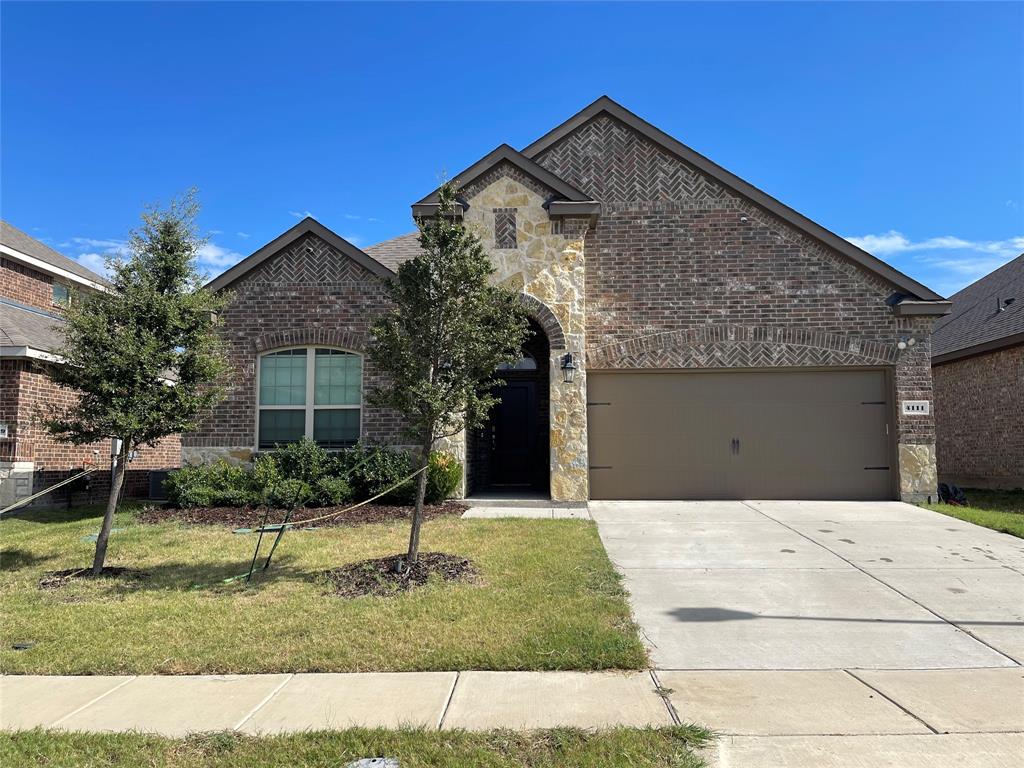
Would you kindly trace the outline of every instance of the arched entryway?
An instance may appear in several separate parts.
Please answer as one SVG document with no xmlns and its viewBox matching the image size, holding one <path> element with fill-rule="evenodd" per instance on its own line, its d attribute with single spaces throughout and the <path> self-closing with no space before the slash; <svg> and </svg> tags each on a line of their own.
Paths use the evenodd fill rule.
<svg viewBox="0 0 1024 768">
<path fill-rule="evenodd" d="M 522 354 L 518 362 L 499 371 L 498 375 L 506 382 L 493 390 L 500 401 L 491 411 L 484 426 L 471 432 L 467 437 L 467 495 L 549 496 L 550 482 L 549 417 L 550 349 L 547 336 L 541 326 L 531 318 L 529 322 L 531 334 L 523 345 Z"/>
</svg>

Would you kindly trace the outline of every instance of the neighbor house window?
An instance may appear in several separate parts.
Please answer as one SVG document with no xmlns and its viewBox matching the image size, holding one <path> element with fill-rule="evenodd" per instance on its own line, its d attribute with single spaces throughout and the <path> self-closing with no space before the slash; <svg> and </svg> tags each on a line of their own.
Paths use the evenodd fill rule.
<svg viewBox="0 0 1024 768">
<path fill-rule="evenodd" d="M 52 283 L 52 302 L 54 305 L 65 306 L 69 305 L 71 296 L 70 290 L 69 286 L 57 282 Z"/>
<path fill-rule="evenodd" d="M 258 427 L 258 449 L 271 449 L 277 444 L 296 442 L 304 436 L 309 437 L 325 448 L 338 449 L 354 445 L 359 439 L 360 428 L 362 380 L 362 357 L 357 354 L 336 349 L 317 347 L 304 347 L 281 350 L 262 355 L 259 360 Z"/>
</svg>

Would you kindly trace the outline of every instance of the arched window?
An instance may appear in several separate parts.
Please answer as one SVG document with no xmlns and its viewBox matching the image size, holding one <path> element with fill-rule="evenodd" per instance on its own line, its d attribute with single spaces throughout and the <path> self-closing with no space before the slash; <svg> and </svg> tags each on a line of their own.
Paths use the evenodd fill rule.
<svg viewBox="0 0 1024 768">
<path fill-rule="evenodd" d="M 537 363 L 534 357 L 529 352 L 524 352 L 522 357 L 513 364 L 505 363 L 500 363 L 497 367 L 497 371 L 508 371 L 513 370 L 518 371 L 533 370 L 537 370 Z"/>
<path fill-rule="evenodd" d="M 262 450 L 271 449 L 277 444 L 296 442 L 304 436 L 309 437 L 325 448 L 338 449 L 355 445 L 360 435 L 362 380 L 362 356 L 339 349 L 310 346 L 285 349 L 263 354 L 258 358 L 258 394 L 257 447 Z"/>
</svg>

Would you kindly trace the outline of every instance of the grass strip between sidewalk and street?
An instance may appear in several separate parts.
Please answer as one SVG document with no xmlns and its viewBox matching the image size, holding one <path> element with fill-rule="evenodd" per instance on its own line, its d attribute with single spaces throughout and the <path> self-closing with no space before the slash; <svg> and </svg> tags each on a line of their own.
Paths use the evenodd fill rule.
<svg viewBox="0 0 1024 768">
<path fill-rule="evenodd" d="M 662 728 L 618 728 L 593 732 L 571 729 L 557 729 L 528 732 L 497 731 L 485 732 L 409 730 L 350 730 L 255 737 L 229 732 L 196 735 L 179 740 L 141 734 L 97 734 L 36 730 L 0 735 L 0 763 L 7 768 L 54 766 L 69 768 L 271 768 L 340 768 L 360 758 L 397 757 L 401 768 L 606 768 L 700 768 L 705 762 L 697 751 L 710 742 L 711 733 L 694 725 Z"/>
</svg>

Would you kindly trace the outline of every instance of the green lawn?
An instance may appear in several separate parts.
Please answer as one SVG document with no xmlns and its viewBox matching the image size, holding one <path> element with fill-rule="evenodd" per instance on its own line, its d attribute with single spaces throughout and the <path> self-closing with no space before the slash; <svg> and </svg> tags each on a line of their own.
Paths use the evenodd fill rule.
<svg viewBox="0 0 1024 768">
<path fill-rule="evenodd" d="M 532 768 L 634 768 L 656 767 L 697 768 L 705 764 L 694 750 L 709 742 L 709 733 L 695 726 L 654 729 L 619 729 L 591 732 L 564 729 L 523 733 L 503 731 L 484 733 L 421 731 L 352 730 L 269 737 L 247 737 L 229 733 L 201 735 L 182 740 L 134 734 L 86 734 L 36 730 L 0 736 L 0 763 L 7 768 L 50 766 L 65 768 L 292 768 L 339 768 L 356 759 L 367 757 L 398 757 L 402 768 L 509 768 L 521 766 Z"/>
<path fill-rule="evenodd" d="M 217 527 L 137 524 L 132 509 L 119 514 L 108 554 L 108 565 L 138 568 L 149 573 L 142 581 L 81 580 L 52 591 L 36 587 L 46 571 L 86 566 L 95 546 L 82 538 L 100 528 L 98 506 L 69 511 L 31 512 L 0 522 L 0 672 L 42 674 L 158 674 L 491 669 L 531 670 L 641 668 L 648 663 L 618 578 L 605 553 L 593 523 L 574 520 L 434 520 L 423 525 L 422 551 L 444 551 L 473 558 L 482 573 L 482 584 L 434 583 L 399 596 L 342 599 L 330 594 L 318 573 L 345 563 L 404 551 L 409 533 L 405 523 L 288 532 L 267 575 L 249 587 L 219 582 L 246 569 L 256 538 Z M 29 650 L 13 651 L 12 643 L 35 642 Z"/>
<path fill-rule="evenodd" d="M 998 531 L 1024 538 L 1024 491 L 996 491 L 977 489 L 964 489 L 969 506 L 962 507 L 945 504 L 922 505 L 929 509 L 963 520 Z"/>
</svg>

